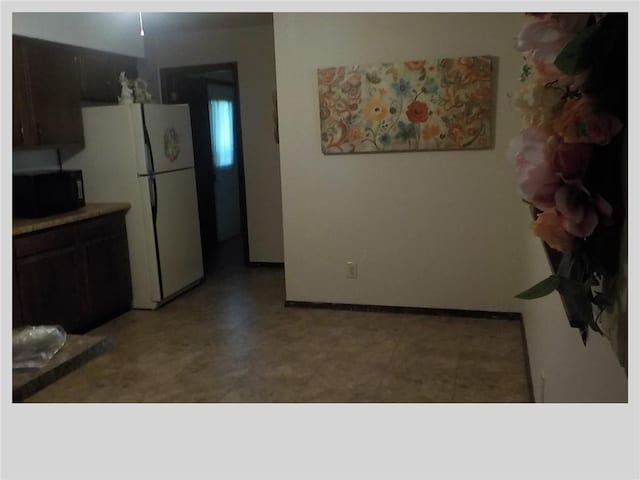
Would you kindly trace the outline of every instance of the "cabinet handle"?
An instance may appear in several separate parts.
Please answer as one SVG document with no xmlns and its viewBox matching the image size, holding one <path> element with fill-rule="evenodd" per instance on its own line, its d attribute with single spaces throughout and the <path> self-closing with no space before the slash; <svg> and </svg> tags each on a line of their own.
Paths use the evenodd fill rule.
<svg viewBox="0 0 640 480">
<path fill-rule="evenodd" d="M 20 139 L 20 143 L 23 144 L 24 144 L 24 129 L 22 124 L 21 121 L 19 125 Z"/>
</svg>

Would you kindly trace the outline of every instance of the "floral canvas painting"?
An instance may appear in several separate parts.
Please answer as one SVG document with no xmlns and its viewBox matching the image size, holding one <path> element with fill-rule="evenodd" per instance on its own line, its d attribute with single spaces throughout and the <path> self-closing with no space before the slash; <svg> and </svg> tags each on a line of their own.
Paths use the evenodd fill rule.
<svg viewBox="0 0 640 480">
<path fill-rule="evenodd" d="M 477 56 L 387 63 L 367 66 L 344 66 L 318 69 L 319 98 L 322 152 L 326 154 L 342 154 L 346 153 L 490 148 L 491 144 L 491 111 L 492 79 L 491 56 Z"/>
</svg>

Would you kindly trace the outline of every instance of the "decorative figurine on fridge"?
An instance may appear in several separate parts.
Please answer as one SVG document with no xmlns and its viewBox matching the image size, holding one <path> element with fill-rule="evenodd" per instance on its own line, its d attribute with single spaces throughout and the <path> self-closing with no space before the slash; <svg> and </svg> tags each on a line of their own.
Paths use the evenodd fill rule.
<svg viewBox="0 0 640 480">
<path fill-rule="evenodd" d="M 133 90 L 129 86 L 129 82 L 124 71 L 120 72 L 119 81 L 121 85 L 121 94 L 118 98 L 119 104 L 132 104 L 134 100 L 133 97 Z"/>
</svg>

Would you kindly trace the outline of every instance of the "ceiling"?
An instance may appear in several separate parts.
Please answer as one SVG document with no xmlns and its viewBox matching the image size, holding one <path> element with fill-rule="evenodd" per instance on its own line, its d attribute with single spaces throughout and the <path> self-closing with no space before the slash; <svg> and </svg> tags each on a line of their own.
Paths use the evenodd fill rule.
<svg viewBox="0 0 640 480">
<path fill-rule="evenodd" d="M 151 35 L 168 32 L 196 30 L 203 30 L 215 28 L 233 28 L 266 25 L 271 25 L 273 21 L 272 13 L 256 13 L 204 12 L 143 12 L 143 21 L 145 34 Z"/>
</svg>

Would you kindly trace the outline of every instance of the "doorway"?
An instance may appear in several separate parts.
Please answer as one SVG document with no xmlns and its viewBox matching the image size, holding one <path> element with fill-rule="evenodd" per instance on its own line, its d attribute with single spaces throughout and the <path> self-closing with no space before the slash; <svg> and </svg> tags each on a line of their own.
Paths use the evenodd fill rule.
<svg viewBox="0 0 640 480">
<path fill-rule="evenodd" d="M 224 244 L 241 242 L 244 265 L 249 265 L 246 201 L 238 82 L 237 63 L 219 64 L 168 68 L 160 69 L 162 99 L 164 103 L 188 103 L 190 108 L 194 153 L 194 159 L 205 275 L 213 272 L 221 261 L 220 255 L 230 251 L 228 247 L 220 248 Z"/>
</svg>

